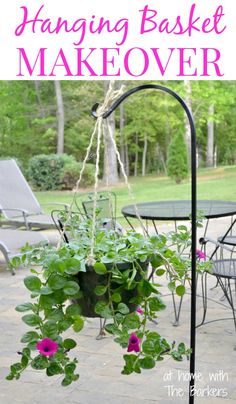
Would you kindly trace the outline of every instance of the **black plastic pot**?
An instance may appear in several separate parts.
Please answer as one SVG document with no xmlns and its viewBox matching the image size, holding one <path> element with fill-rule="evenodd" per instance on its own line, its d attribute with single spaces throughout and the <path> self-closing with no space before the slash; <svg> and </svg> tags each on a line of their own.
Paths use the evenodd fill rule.
<svg viewBox="0 0 236 404">
<path fill-rule="evenodd" d="M 80 288 L 81 293 L 82 291 L 83 296 L 75 301 L 81 306 L 81 315 L 88 317 L 100 317 L 96 312 L 95 314 L 94 308 L 97 302 L 100 301 L 108 300 L 108 295 L 107 291 L 103 296 L 97 296 L 94 291 L 95 287 L 99 285 L 106 285 L 108 281 L 108 274 L 100 275 L 95 272 L 93 266 L 88 266 L 86 272 L 79 272 L 78 277 Z M 137 296 L 137 286 L 133 289 L 129 290 L 123 290 L 119 292 L 122 298 L 121 302 L 126 304 L 129 308 L 130 312 L 136 311 L 137 306 L 129 301 L 134 297 Z M 142 269 L 147 271 L 148 266 L 148 262 L 143 263 L 139 262 L 139 265 L 136 264 L 137 273 L 135 277 L 135 281 L 139 282 L 142 278 L 140 271 L 140 265 Z M 133 263 L 126 262 L 128 263 L 119 263 L 115 266 L 121 271 L 133 268 Z M 113 282 L 112 285 L 112 289 L 119 288 L 120 284 Z M 111 269 L 112 264 L 106 264 L 107 270 Z"/>
</svg>

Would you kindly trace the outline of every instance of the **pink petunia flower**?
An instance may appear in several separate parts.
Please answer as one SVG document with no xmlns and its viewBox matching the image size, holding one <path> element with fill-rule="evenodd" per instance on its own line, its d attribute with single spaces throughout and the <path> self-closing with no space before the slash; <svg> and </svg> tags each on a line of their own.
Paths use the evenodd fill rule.
<svg viewBox="0 0 236 404">
<path fill-rule="evenodd" d="M 49 338 L 44 338 L 43 340 L 39 341 L 38 341 L 36 346 L 42 356 L 46 356 L 50 357 L 54 355 L 57 352 L 58 348 L 58 343 L 54 341 Z"/>
<path fill-rule="evenodd" d="M 136 334 L 134 333 L 133 332 L 129 338 L 127 351 L 129 352 L 136 351 L 134 352 L 139 352 L 140 350 L 140 341 Z"/>
<path fill-rule="evenodd" d="M 141 307 L 138 307 L 136 310 L 136 312 L 142 315 L 144 314 L 144 312 Z"/>
<path fill-rule="evenodd" d="M 197 249 L 196 252 L 196 256 L 200 261 L 202 259 L 203 261 L 206 257 L 206 254 L 202 251 Z"/>
</svg>

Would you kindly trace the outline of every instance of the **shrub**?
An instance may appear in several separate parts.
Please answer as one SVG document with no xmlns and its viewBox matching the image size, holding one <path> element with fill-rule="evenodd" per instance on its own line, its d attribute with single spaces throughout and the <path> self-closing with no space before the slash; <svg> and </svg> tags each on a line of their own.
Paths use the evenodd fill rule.
<svg viewBox="0 0 236 404">
<path fill-rule="evenodd" d="M 76 158 L 72 155 L 69 155 L 65 153 L 63 154 L 62 155 L 61 153 L 60 158 L 63 162 L 63 167 L 68 164 L 72 164 L 76 162 Z"/>
<path fill-rule="evenodd" d="M 29 178 L 32 184 L 37 188 L 41 190 L 52 190 L 60 188 L 60 179 L 61 171 L 64 165 L 62 156 L 57 155 L 53 154 L 47 155 L 42 154 L 32 157 L 29 161 Z"/>
<path fill-rule="evenodd" d="M 187 148 L 182 133 L 177 133 L 173 138 L 168 148 L 167 165 L 167 172 L 169 177 L 175 180 L 177 184 L 181 183 L 183 179 L 185 179 L 188 175 L 188 161 Z"/>
<path fill-rule="evenodd" d="M 59 155 L 53 154 L 47 155 L 41 154 L 31 158 L 29 162 L 29 180 L 31 181 L 32 185 L 41 190 L 71 189 L 75 186 L 80 174 L 82 163 L 76 161 L 74 156 L 65 154 Z M 93 164 L 86 164 L 85 170 L 83 176 L 81 183 L 81 186 L 86 187 L 92 185 L 94 182 L 94 173 L 95 169 Z"/>
<path fill-rule="evenodd" d="M 61 171 L 61 175 L 60 180 L 62 189 L 72 189 L 76 184 L 79 178 L 80 172 L 82 168 L 82 163 L 78 162 L 75 161 L 64 165 L 64 166 Z M 94 176 L 95 168 L 93 164 L 86 164 L 82 179 L 81 184 L 82 187 L 86 187 L 92 185 L 94 182 Z"/>
</svg>

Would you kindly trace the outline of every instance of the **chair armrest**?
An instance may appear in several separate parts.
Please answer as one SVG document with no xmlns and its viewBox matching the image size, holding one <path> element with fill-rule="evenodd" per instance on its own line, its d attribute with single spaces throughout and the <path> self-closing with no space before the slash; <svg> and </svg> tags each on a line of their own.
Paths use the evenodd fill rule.
<svg viewBox="0 0 236 404">
<path fill-rule="evenodd" d="M 0 242 L 0 250 L 4 255 L 5 257 L 7 252 L 8 255 L 9 253 L 10 255 L 10 251 L 6 245 L 1 241 Z"/>
<path fill-rule="evenodd" d="M 27 220 L 27 216 L 29 216 L 29 212 L 23 209 L 15 208 L 6 208 L 0 207 L 0 213 L 3 212 L 12 211 L 21 213 L 22 216 L 26 227 L 28 230 L 29 226 Z M 8 220 L 11 219 L 6 216 Z"/>
<path fill-rule="evenodd" d="M 20 213 L 24 216 L 30 215 L 29 214 L 29 212 L 24 209 L 14 208 L 5 208 L 1 207 L 0 210 L 0 212 L 9 211 L 15 211 Z"/>
<path fill-rule="evenodd" d="M 215 245 L 215 246 L 226 250 L 231 252 L 232 250 L 228 247 L 227 247 L 223 244 L 218 241 L 215 240 L 208 237 L 203 237 L 199 239 L 199 243 L 202 245 L 206 245 L 208 242 Z"/>
</svg>

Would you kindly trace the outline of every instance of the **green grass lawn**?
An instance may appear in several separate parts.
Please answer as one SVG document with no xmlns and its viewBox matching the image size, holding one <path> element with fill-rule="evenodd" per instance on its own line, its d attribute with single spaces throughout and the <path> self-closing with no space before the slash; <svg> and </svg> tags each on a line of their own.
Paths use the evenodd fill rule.
<svg viewBox="0 0 236 404">
<path fill-rule="evenodd" d="M 142 177 L 130 178 L 130 181 L 135 199 L 136 202 L 145 202 L 157 200 L 180 199 L 190 199 L 191 185 L 190 179 L 178 185 L 168 178 L 163 176 L 148 176 Z M 216 169 L 202 169 L 198 171 L 198 199 L 212 199 L 236 201 L 236 166 L 231 166 L 229 167 L 220 167 Z M 51 191 L 49 192 L 36 192 L 36 195 L 40 203 L 61 202 L 71 203 L 72 199 L 72 192 L 68 191 Z M 127 188 L 124 183 L 119 183 L 117 187 L 113 188 L 117 196 L 118 206 L 118 214 L 122 206 L 129 204 L 133 202 L 129 195 Z M 89 191 L 92 189 L 86 190 L 82 189 L 83 192 Z M 49 212 L 50 208 L 47 209 Z"/>
</svg>

